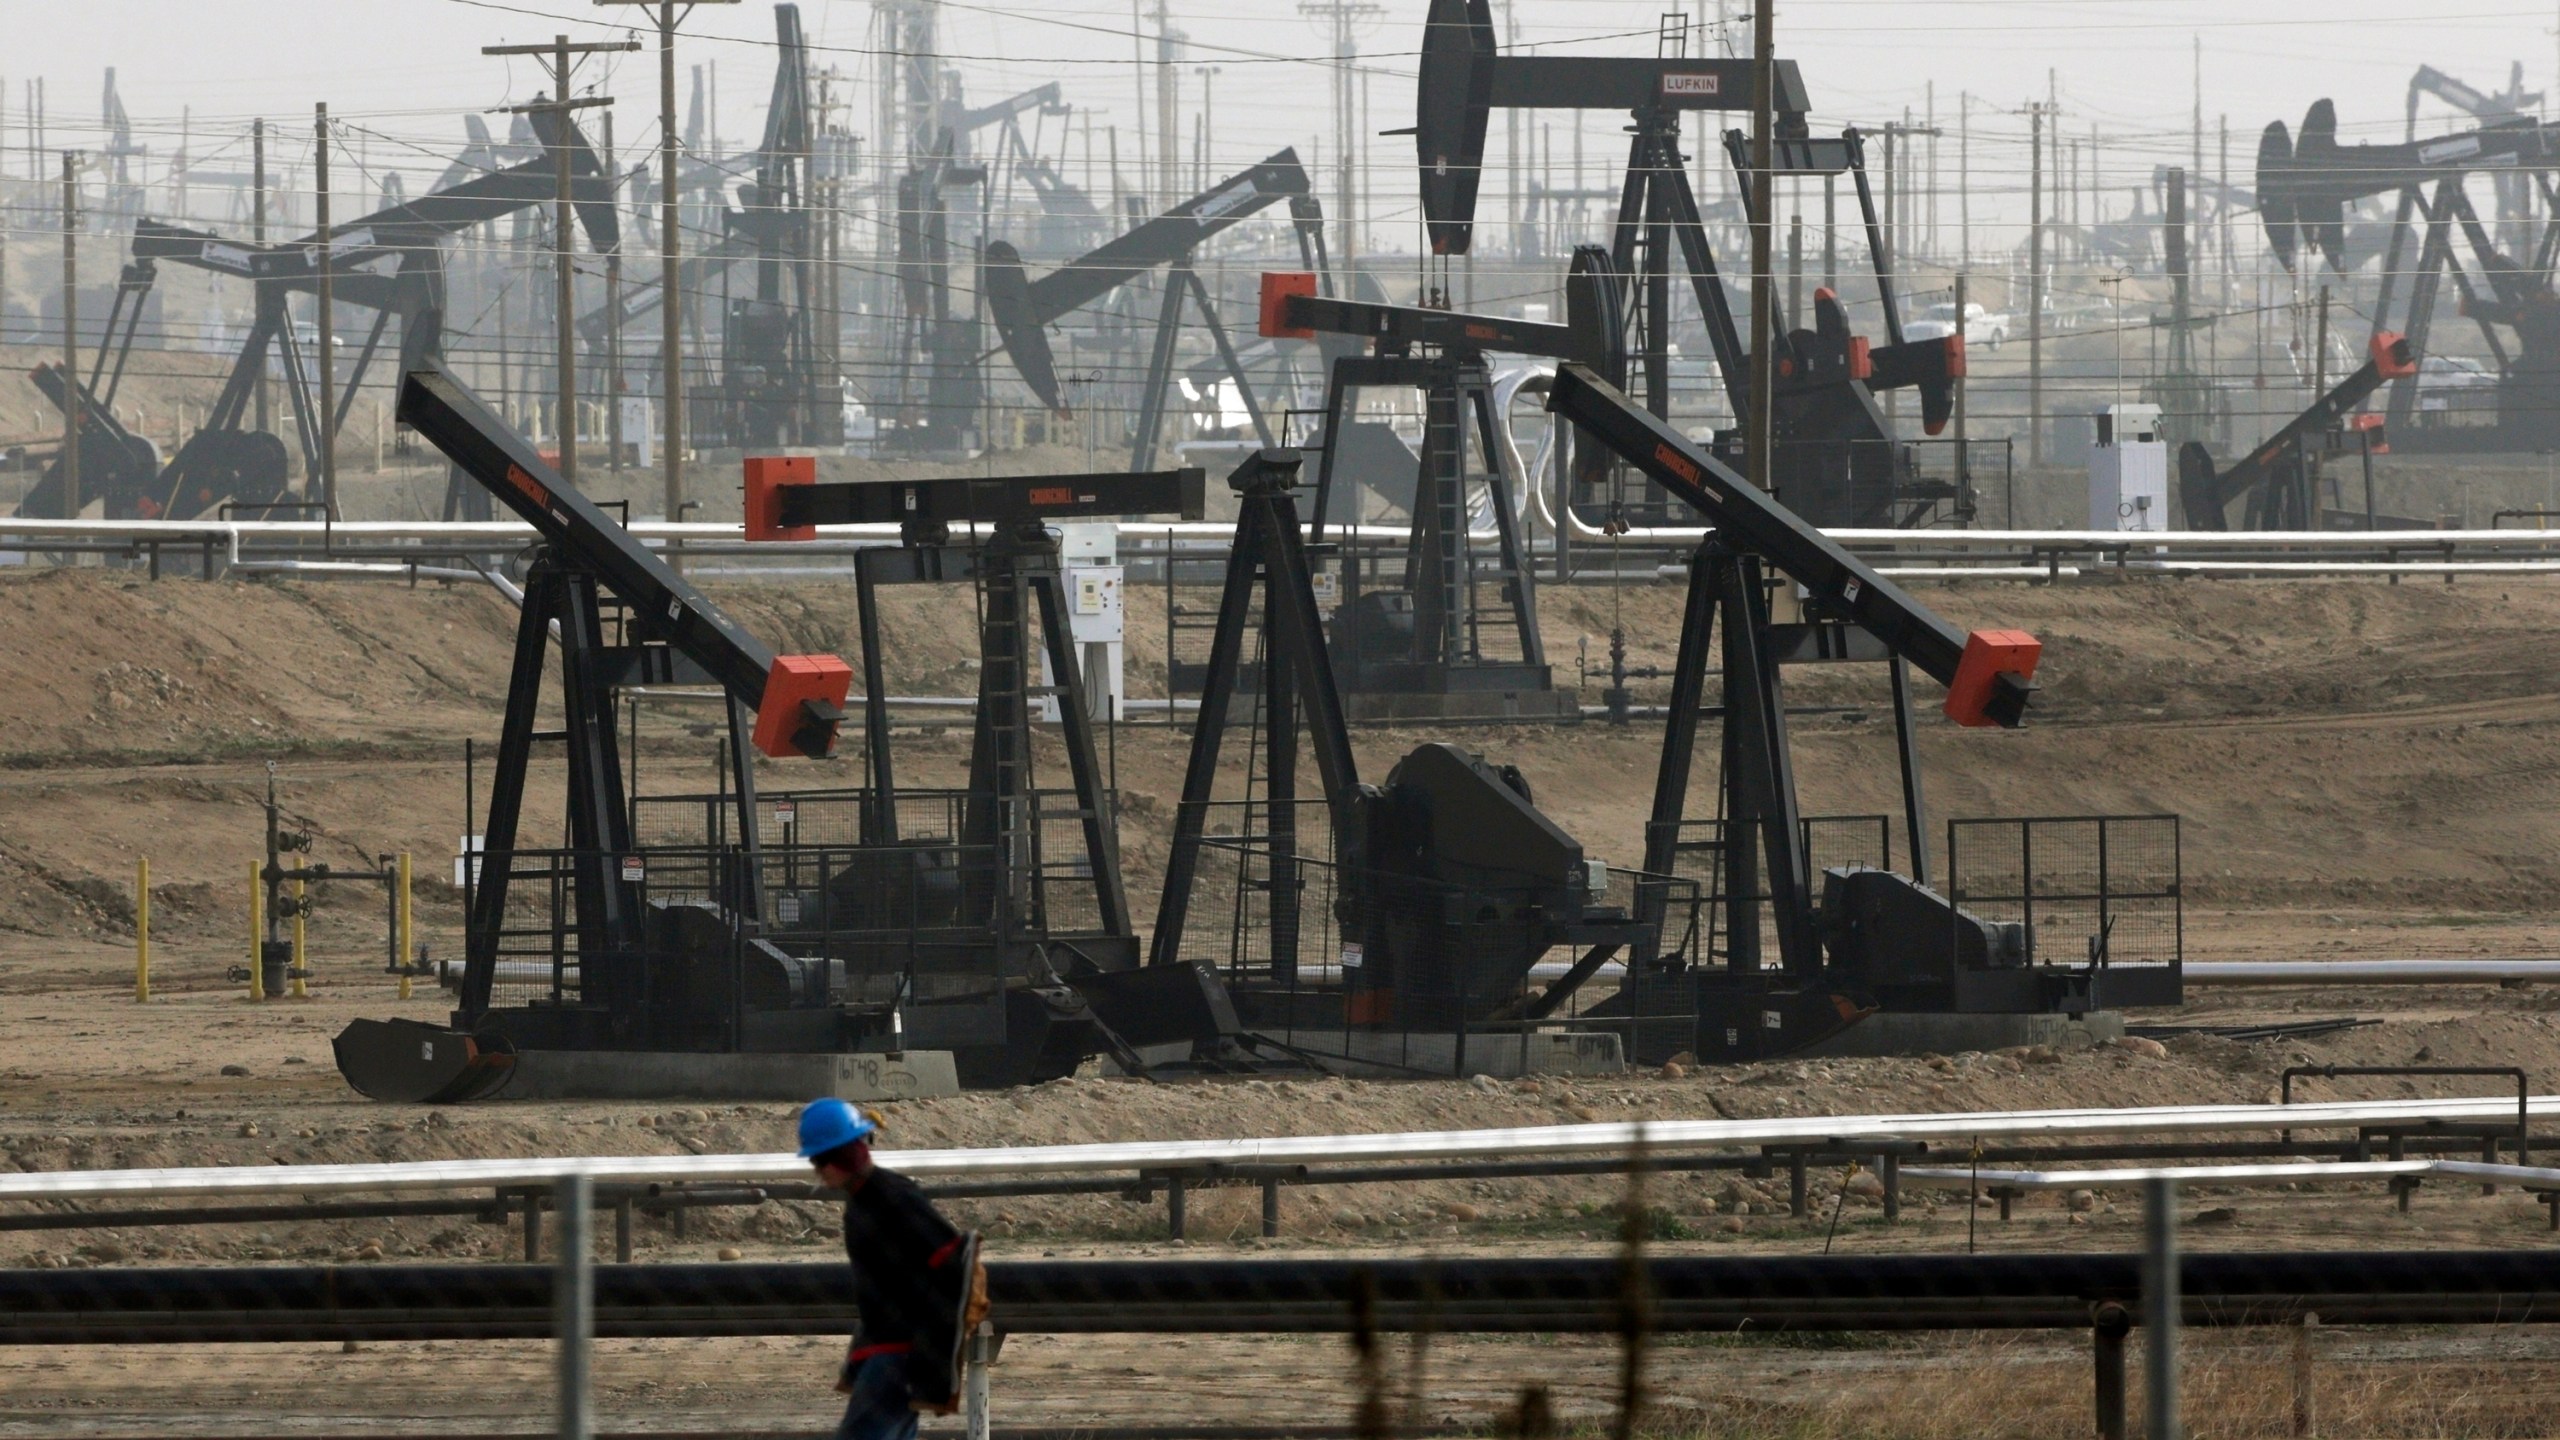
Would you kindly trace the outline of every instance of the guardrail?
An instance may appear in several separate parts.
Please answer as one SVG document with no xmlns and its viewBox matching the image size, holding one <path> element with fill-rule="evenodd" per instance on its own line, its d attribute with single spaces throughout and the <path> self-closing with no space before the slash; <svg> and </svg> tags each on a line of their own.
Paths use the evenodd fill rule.
<svg viewBox="0 0 2560 1440">
<path fill-rule="evenodd" d="M 1114 1174 L 1245 1173 L 1260 1169 L 1401 1162 L 1504 1162 L 1644 1158 L 1650 1163 L 1711 1150 L 1759 1149 L 1874 1154 L 1940 1141 L 2020 1143 L 2106 1137 L 2335 1130 L 2414 1133 L 2495 1126 L 2510 1133 L 2520 1114 L 2515 1098 L 2434 1099 L 1797 1117 L 1743 1120 L 1651 1121 L 1464 1130 L 937 1150 L 881 1150 L 881 1163 L 919 1180 Z M 356 1193 L 539 1187 L 576 1174 L 599 1186 L 717 1182 L 806 1184 L 809 1168 L 794 1153 L 518 1158 L 316 1165 L 150 1168 L 0 1174 L 0 1201 Z M 2527 1096 L 2520 1112 L 2524 1118 L 2560 1116 L 2560 1095 Z"/>
<path fill-rule="evenodd" d="M 2560 566 L 2560 530 L 2477 529 L 2356 532 L 2126 532 L 2058 530 L 1842 529 L 1824 532 L 1855 554 L 1921 567 L 1912 573 L 1975 573 L 1974 567 L 1993 566 L 2022 575 L 2059 575 L 2068 561 L 2166 573 L 2322 574 L 2350 566 L 2379 573 L 2430 574 L 2476 570 L 2493 573 L 2535 573 Z M 514 521 L 66 520 L 0 518 L 0 551 L 47 553 L 95 551 L 157 558 L 161 551 L 198 552 L 234 565 L 255 556 L 381 562 L 394 567 L 446 555 L 482 555 L 521 549 L 536 540 L 532 528 Z M 814 540 L 783 548 L 748 542 L 734 523 L 639 520 L 627 525 L 634 537 L 694 556 L 755 556 L 802 574 L 808 556 L 898 542 L 896 526 L 822 526 Z M 1199 558 L 1224 553 L 1233 527 L 1213 522 L 1124 522 L 1117 525 L 1123 557 L 1183 552 Z M 1702 528 L 1650 530 L 1619 547 L 1642 554 L 1677 555 L 1700 541 Z M 1408 538 L 1399 526 L 1328 527 L 1333 539 L 1399 546 Z"/>
</svg>

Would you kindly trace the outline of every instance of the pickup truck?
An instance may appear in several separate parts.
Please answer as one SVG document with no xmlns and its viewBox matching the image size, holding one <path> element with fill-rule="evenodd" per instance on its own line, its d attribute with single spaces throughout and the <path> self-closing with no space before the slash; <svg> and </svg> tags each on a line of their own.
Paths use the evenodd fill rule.
<svg viewBox="0 0 2560 1440">
<path fill-rule="evenodd" d="M 2009 339 L 2011 320 L 2006 312 L 1991 312 L 1979 303 L 1968 303 L 1964 308 L 1964 340 L 1968 347 L 1979 346 L 1996 349 Z M 1932 305 L 1918 318 L 1904 325 L 1905 338 L 1910 340 L 1943 338 L 1955 332 L 1956 308 L 1952 302 Z"/>
</svg>

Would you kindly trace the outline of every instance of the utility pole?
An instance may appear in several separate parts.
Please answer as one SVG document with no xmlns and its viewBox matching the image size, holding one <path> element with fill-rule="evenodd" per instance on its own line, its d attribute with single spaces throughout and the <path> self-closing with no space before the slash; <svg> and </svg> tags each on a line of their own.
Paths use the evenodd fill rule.
<svg viewBox="0 0 2560 1440">
<path fill-rule="evenodd" d="M 562 33 L 551 44 L 484 47 L 482 54 L 496 56 L 528 55 L 544 61 L 554 87 L 554 99 L 509 108 L 514 112 L 551 114 L 556 127 L 551 142 L 555 163 L 554 221 L 556 382 L 554 430 L 561 479 L 574 483 L 577 469 L 578 395 L 576 369 L 574 279 L 574 213 L 571 168 L 571 144 L 574 110 L 611 105 L 609 96 L 574 101 L 569 94 L 575 57 L 604 52 L 625 52 L 641 48 L 636 40 L 573 43 Z"/>
<path fill-rule="evenodd" d="M 1911 216 L 1914 208 L 1909 197 L 1906 172 L 1916 168 L 1916 158 L 1905 140 L 1912 138 L 1934 138 L 1940 133 L 1934 125 L 1915 125 L 1906 121 L 1887 121 L 1876 128 L 1884 140 L 1885 163 L 1884 167 L 1883 230 L 1888 256 L 1897 260 L 1905 250 L 1907 233 L 1914 228 Z"/>
<path fill-rule="evenodd" d="M 677 109 L 675 38 L 680 15 L 677 0 L 594 0 L 599 5 L 645 4 L 654 8 L 659 32 L 661 135 L 661 265 L 663 502 L 666 516 L 671 522 L 682 515 L 682 417 L 684 393 L 680 345 L 685 305 L 680 282 L 680 157 L 683 149 Z M 741 0 L 694 0 L 683 8 L 688 15 L 695 4 L 735 4 Z"/>
<path fill-rule="evenodd" d="M 2031 161 L 2029 255 L 2030 282 L 2029 287 L 2029 465 L 2041 465 L 2044 454 L 2043 417 L 2043 368 L 2042 359 L 2045 292 L 2043 226 L 2044 187 L 2043 126 L 2051 108 L 2047 103 L 2031 102 L 2027 108 L 2031 121 Z"/>
<path fill-rule="evenodd" d="M 1754 7 L 1753 28 L 1751 171 L 1746 212 L 1750 222 L 1751 288 L 1750 382 L 1745 456 L 1748 482 L 1766 493 L 1773 487 L 1773 392 L 1775 380 L 1774 318 L 1775 286 L 1772 225 L 1774 208 L 1772 174 L 1774 167 L 1774 7 L 1770 0 L 1761 0 Z"/>
<path fill-rule="evenodd" d="M 1356 158 L 1361 150 L 1356 113 L 1355 46 L 1354 25 L 1359 19 L 1382 13 L 1383 7 L 1371 0 L 1300 0 L 1299 13 L 1328 22 L 1332 44 L 1337 213 L 1341 228 L 1340 263 L 1347 267 L 1357 258 L 1360 219 L 1356 183 Z"/>
<path fill-rule="evenodd" d="M 609 472 L 618 476 L 622 469 L 623 434 L 621 401 L 625 388 L 622 364 L 621 327 L 621 256 L 618 242 L 605 256 L 605 302 L 607 323 L 606 358 L 607 387 L 605 401 Z M 616 164 L 613 113 L 609 107 L 602 117 L 602 142 L 601 167 L 607 184 L 608 204 L 619 215 L 621 177 Z"/>
<path fill-rule="evenodd" d="M 1201 87 L 1200 140 L 1197 156 L 1197 178 L 1192 190 L 1196 193 L 1205 191 L 1214 172 L 1209 154 L 1215 142 L 1213 80 L 1222 71 L 1222 67 L 1211 65 L 1194 66 Z"/>
<path fill-rule="evenodd" d="M 64 519 L 78 519 L 82 504 L 80 476 L 80 441 L 84 407 L 78 355 L 76 238 L 78 222 L 77 153 L 68 150 L 61 154 L 61 187 L 63 286 L 63 330 L 65 395 L 65 436 L 62 449 L 64 488 Z"/>
<path fill-rule="evenodd" d="M 331 221 L 328 164 L 328 122 L 326 104 L 315 105 L 315 178 L 317 233 L 319 238 L 316 341 L 320 391 L 319 413 L 316 417 L 320 462 L 317 486 L 325 516 L 332 521 L 340 520 L 335 471 L 335 399 Z"/>
<path fill-rule="evenodd" d="M 1967 379 L 1963 374 L 1955 378 L 1952 415 L 1956 457 L 1956 474 L 1960 502 L 1971 508 L 1971 480 L 1967 402 Z M 1953 301 L 1958 335 L 1962 335 L 1967 304 L 1967 273 L 1961 266 L 1953 278 Z M 2014 507 L 2004 523 L 2004 528 L 2014 528 Z"/>
<path fill-rule="evenodd" d="M 1836 203 L 1837 199 L 1836 176 L 1826 174 L 1824 178 L 1823 203 L 1823 221 L 1822 284 L 1836 295 L 1839 289 Z"/>
<path fill-rule="evenodd" d="M 2191 119 L 2191 163 L 2187 173 L 2195 179 L 2198 195 L 2192 208 L 2195 221 L 2196 251 L 2200 254 L 2205 240 L 2210 239 L 2210 228 L 2204 221 L 2205 208 L 2202 202 L 2202 182 L 2205 177 L 2202 114 L 2201 42 L 2200 36 L 2193 37 L 2193 103 Z"/>
<path fill-rule="evenodd" d="M 267 194 L 264 121 L 260 118 L 252 121 L 252 237 L 254 245 L 263 248 L 267 240 Z M 252 362 L 252 386 L 254 395 L 255 428 L 262 433 L 271 430 L 272 418 L 266 380 L 267 346 L 262 344 Z"/>
<path fill-rule="evenodd" d="M 1178 130 L 1178 62 L 1182 36 L 1170 28 L 1169 0 L 1156 0 L 1155 17 L 1157 49 L 1156 84 L 1159 191 L 1158 206 L 1169 207 L 1179 198 L 1181 145 Z"/>
<path fill-rule="evenodd" d="M 1957 189 L 1959 214 L 1959 247 L 1962 263 L 1969 264 L 1971 256 L 1970 215 L 1969 141 L 1970 92 L 1961 92 L 1959 100 L 1959 132 Z"/>
<path fill-rule="evenodd" d="M 1515 262 L 1523 258 L 1524 216 L 1522 206 L 1522 176 L 1525 164 L 1521 151 L 1522 112 L 1519 107 L 1506 106 L 1503 110 L 1506 125 L 1504 170 L 1507 190 L 1508 251 Z M 1506 46 L 1517 47 L 1518 29 L 1512 0 L 1502 0 L 1502 23 Z M 1701 0 L 1702 24 L 1705 0 Z"/>
</svg>

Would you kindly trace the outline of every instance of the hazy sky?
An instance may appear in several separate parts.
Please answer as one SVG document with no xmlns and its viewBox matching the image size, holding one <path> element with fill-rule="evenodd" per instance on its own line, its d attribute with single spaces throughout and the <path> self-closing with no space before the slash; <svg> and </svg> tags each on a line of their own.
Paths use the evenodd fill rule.
<svg viewBox="0 0 2560 1440">
<path fill-rule="evenodd" d="M 2521 59 L 2529 88 L 2548 88 L 2555 65 L 2555 7 L 2500 0 L 2323 0 L 1792 0 L 1777 12 L 1781 53 L 1800 61 L 1818 112 L 1830 121 L 1872 121 L 1924 110 L 1934 80 L 1946 185 L 1953 186 L 1953 130 L 1960 91 L 1976 95 L 1973 154 L 1984 211 L 1999 208 L 2004 176 L 2023 167 L 2023 101 L 2041 97 L 2054 70 L 2067 134 L 2105 131 L 2108 171 L 2130 174 L 2183 154 L 2193 90 L 2190 46 L 2200 37 L 2206 125 L 2230 117 L 2234 171 L 2245 171 L 2259 130 L 2271 118 L 2294 122 L 2313 98 L 2336 97 L 2350 137 L 2398 138 L 2408 75 L 2421 60 L 2493 89 Z M 532 63 L 481 57 L 483 44 L 611 36 L 637 12 L 561 0 L 4 0 L 7 173 L 25 175 L 24 81 L 46 77 L 51 146 L 93 142 L 102 70 L 113 64 L 141 141 L 163 156 L 176 148 L 181 110 L 191 110 L 199 155 L 258 115 L 306 132 L 313 101 L 371 133 L 370 158 L 427 172 L 461 132 L 454 113 L 527 97 L 540 81 Z M 1241 5 L 1175 0 L 1170 20 L 1194 42 L 1181 74 L 1186 143 L 1200 91 L 1193 65 L 1217 65 L 1212 164 L 1221 174 L 1284 144 L 1332 149 L 1324 30 L 1291 0 Z M 1054 78 L 1072 103 L 1120 126 L 1123 163 L 1135 161 L 1136 77 L 1129 6 L 1078 2 L 1011 8 L 946 0 L 942 47 L 978 102 Z M 756 135 L 770 74 L 771 5 L 703 5 L 688 22 L 683 61 L 717 61 L 721 131 L 734 145 Z M 1523 43 L 1598 53 L 1651 53 L 1662 0 L 1514 0 L 1509 10 Z M 1420 0 L 1392 0 L 1362 26 L 1372 130 L 1408 123 Z M 803 15 L 820 63 L 843 70 L 866 105 L 855 128 L 868 131 L 873 7 L 865 0 L 804 0 Z M 646 52 L 590 62 L 584 76 L 609 76 L 625 147 L 646 139 L 655 111 L 655 55 Z M 1372 140 L 1379 211 L 1404 194 L 1410 141 Z M 1593 114 L 1585 123 L 1594 169 L 1613 168 L 1619 118 Z"/>
</svg>

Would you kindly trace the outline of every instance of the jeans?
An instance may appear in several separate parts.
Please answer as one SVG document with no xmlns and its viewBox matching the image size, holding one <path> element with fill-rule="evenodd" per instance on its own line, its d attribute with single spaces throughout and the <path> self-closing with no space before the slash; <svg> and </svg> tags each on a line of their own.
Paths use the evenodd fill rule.
<svg viewBox="0 0 2560 1440">
<path fill-rule="evenodd" d="M 902 1354 L 879 1354 L 865 1358 L 856 1369 L 846 1412 L 837 1430 L 835 1440 L 917 1440 L 919 1417 L 911 1402 L 911 1393 L 907 1377 L 908 1355 Z"/>
</svg>

